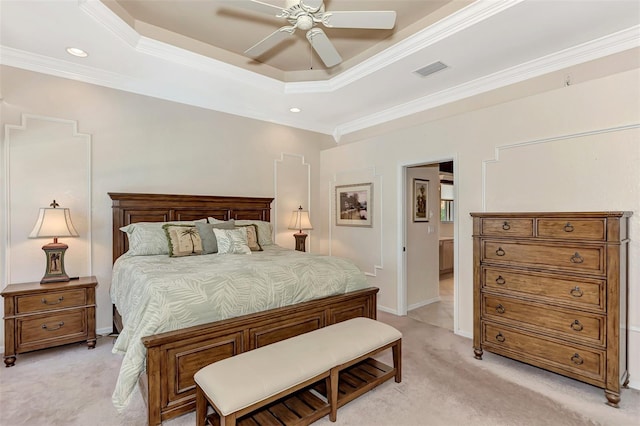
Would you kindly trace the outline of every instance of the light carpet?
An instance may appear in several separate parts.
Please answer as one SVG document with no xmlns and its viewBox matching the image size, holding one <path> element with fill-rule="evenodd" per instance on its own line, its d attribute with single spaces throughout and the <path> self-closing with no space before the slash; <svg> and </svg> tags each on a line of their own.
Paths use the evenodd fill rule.
<svg viewBox="0 0 640 426">
<path fill-rule="evenodd" d="M 379 319 L 396 327 L 403 333 L 403 379 L 400 385 L 391 380 L 339 409 L 337 422 L 332 424 L 326 416 L 315 425 L 378 425 L 382 426 L 421 425 L 524 425 L 601 425 L 624 426 L 640 425 L 640 390 L 624 389 L 619 410 L 606 406 L 602 389 L 489 353 L 480 360 L 474 359 L 471 341 L 446 330 L 403 317 L 380 313 Z M 139 390 L 135 393 L 132 402 L 124 413 L 117 413 L 110 401 L 121 360 L 121 356 L 110 353 L 113 338 L 101 337 L 95 350 L 87 350 L 85 345 L 71 345 L 19 355 L 15 367 L 0 369 L 0 425 L 145 425 L 146 411 Z M 168 426 L 195 425 L 195 415 L 190 413 L 163 423 Z M 391 363 L 390 353 L 379 358 L 384 362 Z"/>
</svg>

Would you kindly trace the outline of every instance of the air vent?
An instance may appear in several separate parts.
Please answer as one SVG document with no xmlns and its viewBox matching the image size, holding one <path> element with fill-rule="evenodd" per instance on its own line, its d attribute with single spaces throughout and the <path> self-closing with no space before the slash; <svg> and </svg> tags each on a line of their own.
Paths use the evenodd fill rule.
<svg viewBox="0 0 640 426">
<path fill-rule="evenodd" d="M 419 69 L 414 71 L 414 73 L 421 75 L 423 77 L 425 77 L 432 74 L 442 70 L 448 68 L 448 66 L 442 62 L 438 61 Z"/>
</svg>

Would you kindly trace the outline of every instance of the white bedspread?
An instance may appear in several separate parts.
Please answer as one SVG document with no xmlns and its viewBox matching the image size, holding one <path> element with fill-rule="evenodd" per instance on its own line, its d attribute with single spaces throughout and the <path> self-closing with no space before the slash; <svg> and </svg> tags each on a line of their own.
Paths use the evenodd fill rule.
<svg viewBox="0 0 640 426">
<path fill-rule="evenodd" d="M 125 354 L 112 399 L 114 405 L 120 412 L 128 404 L 139 376 L 145 370 L 146 350 L 140 339 L 146 336 L 293 304 L 368 287 L 364 274 L 351 262 L 340 258 L 302 253 L 270 244 L 261 251 L 247 255 L 233 254 L 196 256 L 172 258 L 165 255 L 153 256 L 122 256 L 114 263 L 110 297 L 123 317 L 124 328 L 115 342 L 113 353 Z"/>
</svg>

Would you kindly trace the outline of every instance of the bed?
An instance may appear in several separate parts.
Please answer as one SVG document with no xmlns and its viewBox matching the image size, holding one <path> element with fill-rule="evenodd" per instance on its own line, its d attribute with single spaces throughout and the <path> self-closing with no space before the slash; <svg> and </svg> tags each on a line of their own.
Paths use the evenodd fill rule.
<svg viewBox="0 0 640 426">
<path fill-rule="evenodd" d="M 148 408 L 148 424 L 155 425 L 195 409 L 195 386 L 192 375 L 204 366 L 214 361 L 351 318 L 361 316 L 376 319 L 376 288 L 369 287 L 284 306 L 144 336 L 141 340 L 146 354 L 146 372 L 140 376 L 138 383 Z M 120 228 L 137 222 L 157 222 L 190 221 L 209 217 L 225 221 L 232 219 L 270 222 L 270 198 L 177 195 L 122 193 L 108 193 L 112 200 L 113 222 L 113 259 L 115 263 L 128 249 L 127 235 Z M 119 332 L 123 330 L 123 317 L 114 303 L 113 310 L 114 331 Z M 281 255 L 275 247 L 259 255 Z"/>
</svg>

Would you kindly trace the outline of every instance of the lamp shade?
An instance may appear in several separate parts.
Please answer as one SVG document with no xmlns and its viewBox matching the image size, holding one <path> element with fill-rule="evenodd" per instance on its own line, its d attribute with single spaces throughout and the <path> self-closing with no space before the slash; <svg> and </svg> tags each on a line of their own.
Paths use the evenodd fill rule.
<svg viewBox="0 0 640 426">
<path fill-rule="evenodd" d="M 78 237 L 79 235 L 74 227 L 70 217 L 70 210 L 67 208 L 40 208 L 37 221 L 31 233 L 30 232 L 29 238 L 47 238 L 70 237 Z"/>
<path fill-rule="evenodd" d="M 309 212 L 302 209 L 301 205 L 297 210 L 293 211 L 290 222 L 288 228 L 291 229 L 296 229 L 300 231 L 305 230 L 313 229 L 309 217 Z"/>
</svg>

